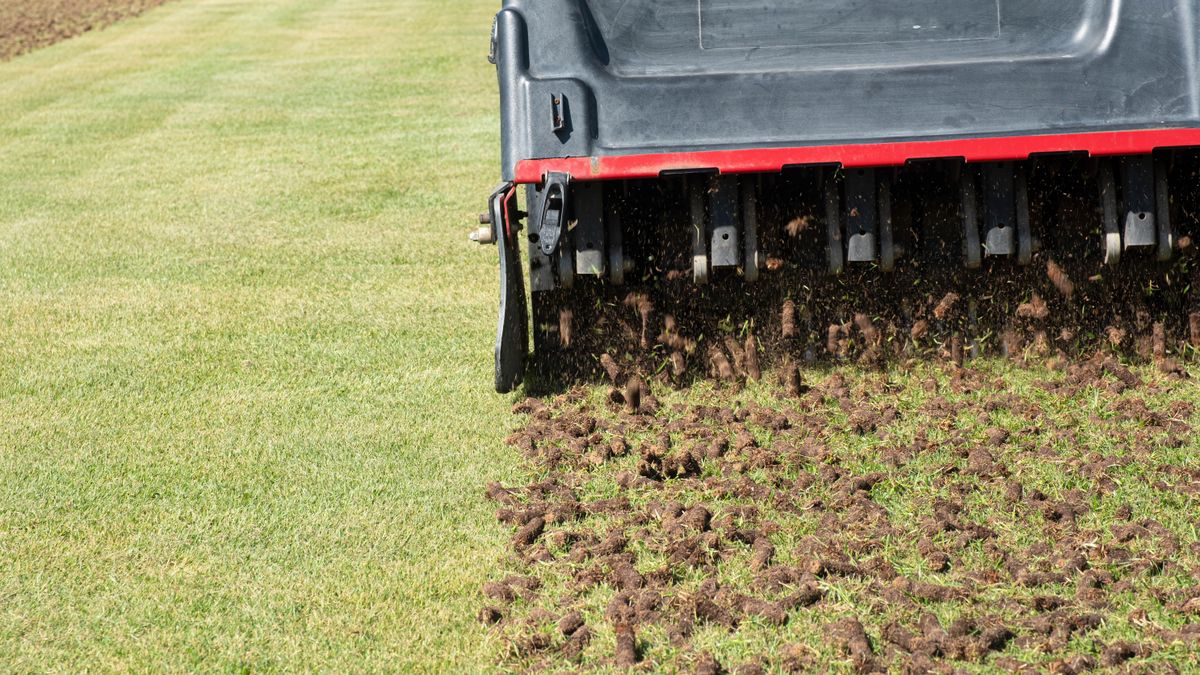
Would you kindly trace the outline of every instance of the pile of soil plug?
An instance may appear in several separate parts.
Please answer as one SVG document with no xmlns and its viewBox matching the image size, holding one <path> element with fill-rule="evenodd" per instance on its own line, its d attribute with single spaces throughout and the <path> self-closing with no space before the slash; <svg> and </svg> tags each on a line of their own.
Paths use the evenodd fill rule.
<svg viewBox="0 0 1200 675">
<path fill-rule="evenodd" d="M 479 617 L 505 646 L 502 666 L 517 670 L 632 669 L 714 673 L 805 672 L 837 669 L 871 672 L 944 672 L 984 668 L 1068 673 L 1102 669 L 1178 671 L 1200 668 L 1200 463 L 1195 454 L 1193 385 L 1184 369 L 1151 343 L 1155 366 L 1128 367 L 1111 347 L 1079 359 L 1048 353 L 1046 360 L 1020 367 L 1002 360 L 899 361 L 885 369 L 796 366 L 796 360 L 764 374 L 757 338 L 746 332 L 711 348 L 712 379 L 677 390 L 670 372 L 633 357 L 596 359 L 608 387 L 582 386 L 514 406 L 521 426 L 510 438 L 534 480 L 525 486 L 487 486 L 498 520 L 513 531 L 507 574 L 484 583 Z M 930 316 L 950 316 L 956 301 L 941 297 Z M 853 324 L 870 347 L 871 321 Z M 1022 313 L 1042 315 L 1034 303 Z"/>
<path fill-rule="evenodd" d="M 0 4 L 0 62 L 27 52 L 59 42 L 140 14 L 168 0 L 7 0 Z"/>
</svg>

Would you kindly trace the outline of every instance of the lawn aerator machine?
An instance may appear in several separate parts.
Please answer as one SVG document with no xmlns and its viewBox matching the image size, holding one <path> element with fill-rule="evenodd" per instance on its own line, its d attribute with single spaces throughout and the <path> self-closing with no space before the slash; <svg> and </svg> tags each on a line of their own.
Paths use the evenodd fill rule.
<svg viewBox="0 0 1200 675">
<path fill-rule="evenodd" d="M 506 393 L 522 382 L 531 329 L 538 362 L 576 341 L 570 334 L 605 329 L 580 314 L 640 288 L 699 288 L 698 301 L 752 309 L 759 297 L 775 302 L 813 292 L 805 274 L 833 276 L 847 297 L 904 305 L 893 297 L 935 274 L 950 274 L 968 287 L 973 317 L 1033 270 L 1070 269 L 1099 285 L 1131 274 L 1152 287 L 1179 263 L 1200 203 L 1200 76 L 1198 0 L 807 0 L 506 0 L 494 23 L 490 56 L 499 73 L 503 175 L 473 240 L 500 244 L 501 304 L 495 388 Z M 527 306 L 519 239 L 526 238 L 532 317 Z"/>
</svg>

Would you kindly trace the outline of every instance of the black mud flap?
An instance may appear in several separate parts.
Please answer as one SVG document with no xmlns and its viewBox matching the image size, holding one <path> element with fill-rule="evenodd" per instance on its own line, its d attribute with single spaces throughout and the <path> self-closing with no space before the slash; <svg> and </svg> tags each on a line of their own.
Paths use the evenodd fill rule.
<svg viewBox="0 0 1200 675">
<path fill-rule="evenodd" d="M 518 218 L 515 186 L 507 181 L 496 188 L 489 201 L 489 212 L 496 235 L 500 266 L 500 306 L 495 356 L 495 388 L 498 393 L 511 393 L 522 381 L 528 342 L 528 317 L 521 265 L 517 225 Z"/>
</svg>

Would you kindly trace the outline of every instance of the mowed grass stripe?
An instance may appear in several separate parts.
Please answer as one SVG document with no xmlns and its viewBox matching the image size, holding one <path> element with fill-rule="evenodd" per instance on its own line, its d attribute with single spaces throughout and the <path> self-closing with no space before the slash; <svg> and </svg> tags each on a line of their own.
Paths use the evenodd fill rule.
<svg viewBox="0 0 1200 675">
<path fill-rule="evenodd" d="M 481 580 L 493 574 L 506 538 L 478 494 L 486 479 L 515 479 L 511 452 L 503 447 L 509 401 L 489 393 L 495 309 L 494 253 L 463 244 L 465 225 L 495 180 L 494 76 L 484 60 L 492 4 L 353 0 L 178 0 L 132 21 L 0 65 L 0 482 L 0 661 L 15 670 L 482 669 L 494 662 L 495 643 L 473 620 Z"/>
</svg>

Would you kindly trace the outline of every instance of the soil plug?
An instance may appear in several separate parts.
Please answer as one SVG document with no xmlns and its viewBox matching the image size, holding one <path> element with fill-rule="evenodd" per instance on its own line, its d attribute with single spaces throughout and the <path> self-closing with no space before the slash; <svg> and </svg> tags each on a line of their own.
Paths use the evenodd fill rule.
<svg viewBox="0 0 1200 675">
<path fill-rule="evenodd" d="M 480 622 L 486 625 L 493 625 L 499 623 L 503 618 L 503 614 L 501 610 L 495 607 L 489 607 L 491 606 L 482 608 L 477 617 Z"/>
<path fill-rule="evenodd" d="M 673 351 L 670 357 L 671 363 L 671 373 L 673 378 L 678 381 L 683 377 L 686 372 L 686 360 L 683 353 L 679 351 Z"/>
<path fill-rule="evenodd" d="M 759 363 L 757 339 L 752 334 L 746 337 L 745 346 L 745 369 L 747 376 L 750 380 L 757 381 L 761 380 L 761 369 Z"/>
<path fill-rule="evenodd" d="M 741 344 L 732 336 L 727 336 L 724 341 L 728 353 L 732 356 L 735 373 L 741 375 L 745 375 L 745 353 Z"/>
<path fill-rule="evenodd" d="M 559 313 L 559 333 L 560 343 L 563 348 L 569 348 L 572 343 L 573 327 L 572 329 L 573 319 L 573 311 L 569 308 L 562 308 Z"/>
<path fill-rule="evenodd" d="M 834 626 L 832 631 L 847 653 L 854 661 L 859 670 L 871 670 L 874 666 L 873 653 L 869 639 L 862 624 L 856 619 L 848 619 Z"/>
<path fill-rule="evenodd" d="M 712 367 L 718 378 L 725 381 L 733 381 L 735 377 L 733 369 L 728 359 L 722 350 L 714 345 L 710 348 L 710 352 L 709 356 Z"/>
<path fill-rule="evenodd" d="M 566 637 L 570 637 L 578 630 L 584 626 L 584 620 L 582 614 L 577 610 L 569 613 L 562 617 L 558 623 L 558 628 L 561 634 Z"/>
<path fill-rule="evenodd" d="M 1075 289 L 1075 285 L 1065 271 L 1053 260 L 1047 260 L 1047 275 L 1051 282 L 1060 293 L 1068 302 L 1072 300 Z"/>
<path fill-rule="evenodd" d="M 939 302 L 934 308 L 933 313 L 936 319 L 940 321 L 946 320 L 952 313 L 960 298 L 959 294 L 952 292 L 948 292 Z"/>
<path fill-rule="evenodd" d="M 1166 340 L 1165 327 L 1162 322 L 1155 322 L 1152 328 L 1152 354 L 1155 361 L 1160 362 L 1166 358 Z"/>
<path fill-rule="evenodd" d="M 756 571 L 761 571 L 767 568 L 774 557 L 776 551 L 774 545 L 765 537 L 761 537 L 756 538 L 752 546 L 752 555 L 750 563 L 752 569 Z"/>
<path fill-rule="evenodd" d="M 1014 360 L 1020 356 L 1022 349 L 1022 341 L 1020 336 L 1016 330 L 1012 328 L 1004 329 L 1001 341 L 1003 357 Z"/>
<path fill-rule="evenodd" d="M 653 309 L 653 304 L 647 295 L 639 293 L 631 293 L 624 300 L 625 305 L 634 309 L 639 314 L 641 321 L 640 341 L 642 349 L 649 349 L 650 345 L 649 338 L 649 328 L 651 316 Z"/>
<path fill-rule="evenodd" d="M 616 639 L 616 646 L 615 661 L 617 666 L 621 668 L 630 668 L 637 664 L 638 659 L 636 645 L 636 637 L 632 626 L 627 623 L 620 623 L 615 627 Z"/>
<path fill-rule="evenodd" d="M 915 342 L 921 341 L 923 339 L 928 335 L 930 328 L 928 320 L 920 319 L 914 323 L 910 331 L 910 338 Z"/>
<path fill-rule="evenodd" d="M 672 350 L 686 350 L 688 341 L 679 334 L 677 323 L 673 315 L 667 313 L 663 320 L 663 331 L 658 339 L 660 343 Z"/>
<path fill-rule="evenodd" d="M 801 394 L 801 379 L 798 367 L 794 364 L 788 363 L 783 368 L 781 372 L 781 380 L 787 397 L 792 398 L 798 398 Z"/>
<path fill-rule="evenodd" d="M 838 357 L 839 347 L 839 340 L 841 331 L 841 327 L 836 324 L 832 324 L 828 327 L 827 334 L 827 338 L 826 349 L 829 354 L 834 357 Z"/>
<path fill-rule="evenodd" d="M 697 660 L 695 670 L 696 675 L 720 675 L 725 672 L 721 665 L 713 655 L 708 652 L 703 652 Z"/>
<path fill-rule="evenodd" d="M 513 543 L 516 548 L 521 549 L 531 546 L 541 535 L 545 526 L 545 520 L 541 517 L 536 517 L 520 528 L 514 537 Z"/>
<path fill-rule="evenodd" d="M 642 349 L 650 349 L 649 330 L 653 306 L 647 299 L 645 302 L 639 304 L 638 309 L 641 320 L 641 345 Z"/>
<path fill-rule="evenodd" d="M 867 345 L 872 346 L 877 346 L 880 341 L 880 334 L 869 315 L 862 313 L 857 313 L 854 317 L 854 323 L 862 334 Z"/>
<path fill-rule="evenodd" d="M 610 381 L 615 385 L 619 384 L 620 370 L 612 356 L 606 353 L 600 356 L 599 362 Z"/>
<path fill-rule="evenodd" d="M 796 310 L 795 303 L 789 299 L 784 302 L 782 310 L 782 337 L 786 340 L 796 338 Z"/>
<path fill-rule="evenodd" d="M 628 381 L 624 390 L 625 412 L 628 414 L 635 414 L 640 407 L 643 390 L 644 385 L 638 377 L 631 377 Z"/>
</svg>

